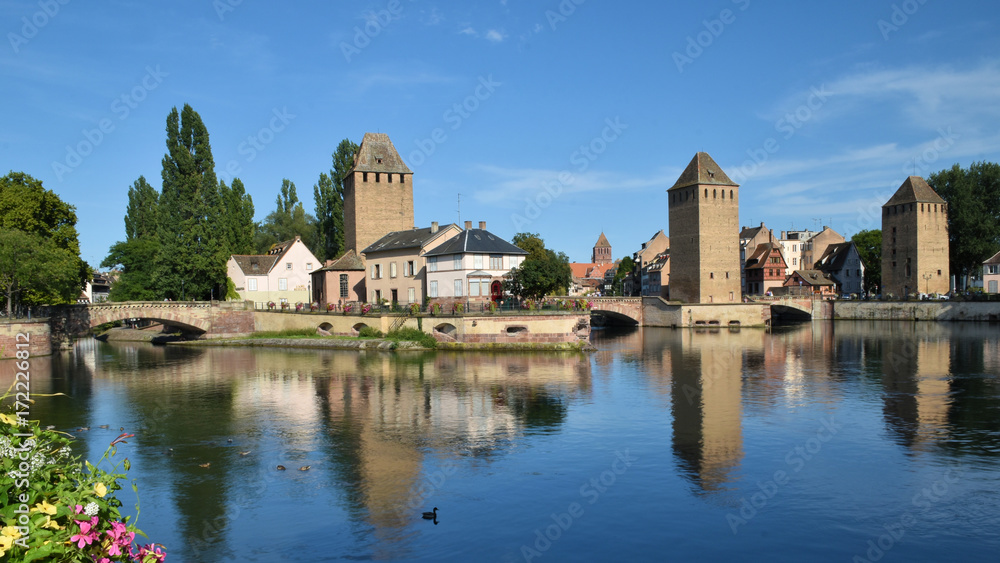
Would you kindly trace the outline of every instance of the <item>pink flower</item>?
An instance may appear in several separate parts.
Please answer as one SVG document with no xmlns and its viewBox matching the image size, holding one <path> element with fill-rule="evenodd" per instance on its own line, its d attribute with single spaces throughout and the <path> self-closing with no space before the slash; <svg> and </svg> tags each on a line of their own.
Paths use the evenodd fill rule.
<svg viewBox="0 0 1000 563">
<path fill-rule="evenodd" d="M 94 517 L 89 521 L 76 521 L 80 528 L 80 533 L 71 537 L 71 542 L 76 542 L 78 547 L 82 549 L 85 545 L 89 545 L 98 539 L 99 535 L 97 531 L 93 529 L 98 523 L 98 517 Z M 80 509 L 79 504 L 76 508 Z"/>
</svg>

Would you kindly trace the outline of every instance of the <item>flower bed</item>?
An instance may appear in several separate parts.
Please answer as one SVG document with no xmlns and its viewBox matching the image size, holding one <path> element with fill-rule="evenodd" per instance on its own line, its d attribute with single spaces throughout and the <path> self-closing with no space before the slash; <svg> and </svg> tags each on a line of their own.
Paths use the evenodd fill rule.
<svg viewBox="0 0 1000 563">
<path fill-rule="evenodd" d="M 73 456 L 70 446 L 72 438 L 60 432 L 41 429 L 37 421 L 26 421 L 12 414 L 0 413 L 0 498 L 9 499 L 5 506 L 0 507 L 0 560 L 14 562 L 42 561 L 151 563 L 164 561 L 167 555 L 159 544 L 138 545 L 136 533 L 145 536 L 128 517 L 122 518 L 119 508 L 123 505 L 114 493 L 122 488 L 119 483 L 131 466 L 127 458 L 113 462 L 118 446 L 134 435 L 123 433 L 111 442 L 101 459 L 94 465 Z M 111 466 L 107 471 L 100 466 L 105 463 Z"/>
</svg>

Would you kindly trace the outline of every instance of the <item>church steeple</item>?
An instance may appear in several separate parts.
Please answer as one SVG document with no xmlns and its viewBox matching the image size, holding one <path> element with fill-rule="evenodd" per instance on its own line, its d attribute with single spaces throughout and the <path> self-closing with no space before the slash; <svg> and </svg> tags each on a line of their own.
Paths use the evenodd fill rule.
<svg viewBox="0 0 1000 563">
<path fill-rule="evenodd" d="M 592 259 L 592 263 L 599 264 L 604 264 L 613 262 L 611 245 L 603 232 L 600 235 L 598 240 L 593 248 Z"/>
</svg>

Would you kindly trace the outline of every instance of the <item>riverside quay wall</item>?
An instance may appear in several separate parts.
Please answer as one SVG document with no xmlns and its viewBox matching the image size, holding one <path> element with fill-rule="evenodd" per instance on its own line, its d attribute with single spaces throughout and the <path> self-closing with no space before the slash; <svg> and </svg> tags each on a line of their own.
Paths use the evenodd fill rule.
<svg viewBox="0 0 1000 563">
<path fill-rule="evenodd" d="M 18 351 L 27 351 L 29 357 L 51 355 L 52 347 L 49 323 L 47 319 L 29 321 L 25 320 L 5 321 L 0 322 L 0 359 L 16 359 Z"/>
<path fill-rule="evenodd" d="M 967 302 L 931 301 L 897 302 L 859 301 L 834 301 L 833 319 L 870 320 L 952 321 L 973 321 L 1000 322 L 1000 302 Z"/>
<path fill-rule="evenodd" d="M 519 344 L 572 343 L 589 340 L 591 326 L 589 313 L 573 313 L 514 315 L 497 314 L 487 315 L 402 316 L 398 315 L 353 315 L 269 312 L 256 311 L 254 325 L 255 332 L 274 332 L 288 330 L 317 329 L 334 335 L 355 336 L 366 326 L 386 333 L 399 328 L 414 328 L 433 335 L 438 341 L 483 344 Z"/>
</svg>

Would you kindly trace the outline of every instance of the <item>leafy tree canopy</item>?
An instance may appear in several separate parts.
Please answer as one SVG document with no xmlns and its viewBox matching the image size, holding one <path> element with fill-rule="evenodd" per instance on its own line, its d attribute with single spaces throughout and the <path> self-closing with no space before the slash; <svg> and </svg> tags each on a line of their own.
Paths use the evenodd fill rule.
<svg viewBox="0 0 1000 563">
<path fill-rule="evenodd" d="M 851 240 L 857 248 L 864 266 L 864 279 L 863 283 L 865 292 L 870 293 L 878 293 L 881 283 L 882 231 L 877 230 L 863 230 L 852 236 Z"/>
<path fill-rule="evenodd" d="M 265 254 L 276 243 L 293 239 L 297 236 L 301 237 L 302 241 L 313 253 L 317 255 L 317 235 L 315 218 L 305 212 L 302 204 L 298 199 L 296 192 L 295 184 L 284 178 L 276 204 L 276 210 L 269 214 L 263 223 L 258 226 L 255 246 L 258 253 Z"/>
<path fill-rule="evenodd" d="M 512 240 L 514 244 L 529 254 L 520 266 L 511 270 L 505 281 L 505 291 L 519 298 L 539 299 L 547 295 L 564 295 L 568 290 L 572 277 L 568 257 L 562 252 L 557 253 L 544 247 L 544 241 L 535 233 L 517 233 Z"/>
<path fill-rule="evenodd" d="M 988 162 L 974 162 L 966 170 L 956 164 L 952 168 L 929 175 L 928 183 L 948 204 L 948 222 L 950 245 L 950 257 L 952 273 L 966 277 L 979 270 L 985 260 L 1000 249 L 1000 164 Z"/>
<path fill-rule="evenodd" d="M 314 187 L 314 195 L 317 231 L 318 255 L 321 261 L 339 256 L 345 251 L 344 244 L 344 211 L 343 207 L 344 179 L 353 166 L 354 157 L 360 147 L 347 138 L 340 142 L 332 156 L 333 166 L 330 174 L 321 173 L 319 181 Z"/>
</svg>

